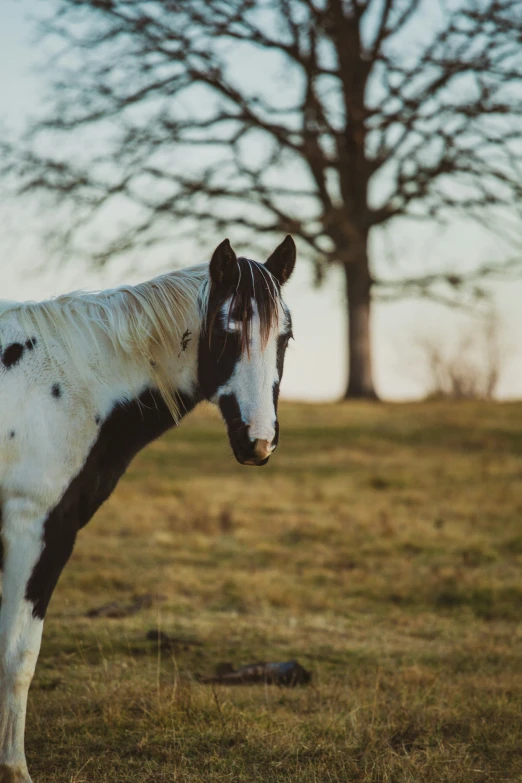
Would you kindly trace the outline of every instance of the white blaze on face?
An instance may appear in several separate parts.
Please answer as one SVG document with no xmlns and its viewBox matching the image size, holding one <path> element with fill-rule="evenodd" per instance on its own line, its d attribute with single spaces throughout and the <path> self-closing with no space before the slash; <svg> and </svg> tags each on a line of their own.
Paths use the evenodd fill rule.
<svg viewBox="0 0 522 783">
<path fill-rule="evenodd" d="M 249 352 L 245 351 L 239 359 L 232 375 L 226 384 L 219 390 L 219 394 L 233 394 L 237 400 L 243 421 L 249 425 L 249 435 L 252 440 L 265 440 L 271 443 L 275 436 L 276 412 L 274 402 L 274 384 L 279 382 L 277 363 L 277 351 L 278 337 L 285 320 L 283 308 L 279 303 L 279 318 L 272 328 L 266 344 L 262 342 L 259 317 L 256 305 L 253 301 L 253 315 L 251 325 Z M 231 319 L 227 325 L 228 332 L 237 332 L 242 328 L 240 324 Z M 225 305 L 224 312 L 228 311 Z"/>
</svg>

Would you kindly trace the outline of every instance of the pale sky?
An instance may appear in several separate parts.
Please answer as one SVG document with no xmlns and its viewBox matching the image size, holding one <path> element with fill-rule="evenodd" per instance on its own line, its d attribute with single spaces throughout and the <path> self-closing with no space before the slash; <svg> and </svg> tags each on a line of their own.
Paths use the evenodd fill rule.
<svg viewBox="0 0 522 783">
<path fill-rule="evenodd" d="M 285 298 L 293 313 L 295 341 L 289 349 L 282 391 L 287 398 L 329 400 L 340 396 L 345 384 L 345 325 L 342 304 L 343 283 L 339 272 L 333 271 L 319 291 L 311 286 L 312 268 L 303 259 L 286 289 Z M 374 305 L 373 332 L 375 378 L 378 391 L 385 399 L 411 399 L 422 395 L 425 385 L 416 345 L 420 337 L 434 336 L 450 348 L 458 342 L 457 336 L 462 329 L 470 330 L 472 322 L 464 316 L 424 300 Z M 0 297 L 4 299 L 40 299 L 78 288 L 102 288 L 149 277 L 164 271 L 143 258 L 139 258 L 139 273 L 114 268 L 102 276 L 75 266 L 53 273 L 37 272 L 37 267 L 45 267 L 49 251 L 39 242 L 38 231 L 31 232 L 31 223 L 37 224 L 37 216 L 28 213 L 20 202 L 0 206 Z M 37 0 L 3 0 L 0 12 L 0 128 L 22 129 L 27 118 L 38 110 L 44 83 L 36 68 L 39 61 L 32 37 L 34 30 L 26 14 L 37 6 Z M 438 226 L 414 228 L 405 225 L 390 232 L 394 255 L 414 264 L 418 257 L 432 263 L 441 258 L 449 270 L 478 259 L 482 262 L 494 256 L 498 241 L 476 226 L 460 223 L 444 230 Z M 498 393 L 501 398 L 522 397 L 522 281 L 495 284 L 492 289 L 501 322 L 501 342 L 505 359 Z M 209 244 L 207 259 L 189 246 L 172 250 L 172 266 L 189 265 L 207 260 L 215 246 L 223 237 L 217 236 Z M 380 267 L 388 249 L 382 239 L 374 239 L 374 254 Z M 232 225 L 228 234 L 233 242 L 234 232 Z"/>
</svg>

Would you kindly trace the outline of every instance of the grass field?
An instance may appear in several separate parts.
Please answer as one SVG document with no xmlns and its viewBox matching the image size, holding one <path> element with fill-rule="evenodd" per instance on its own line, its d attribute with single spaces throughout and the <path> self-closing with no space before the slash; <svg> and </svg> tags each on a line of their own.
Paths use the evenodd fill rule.
<svg viewBox="0 0 522 783">
<path fill-rule="evenodd" d="M 458 783 L 522 781 L 522 405 L 428 403 L 415 405 L 282 405 L 282 445 L 268 467 L 260 469 L 240 467 L 231 456 L 221 422 L 204 408 L 139 456 L 109 501 L 81 535 L 51 603 L 37 672 L 30 695 L 26 740 L 29 766 L 35 782 L 243 782 Z M 211 674 L 218 662 L 282 661 L 295 657 L 314 674 L 311 686 L 292 689 L 263 686 L 224 687 L 200 684 L 196 675 Z M 144 608 L 125 618 L 87 618 L 87 612 L 113 600 L 124 608 L 146 593 Z M 146 638 L 146 631 L 158 627 L 182 640 L 170 653 Z"/>
</svg>

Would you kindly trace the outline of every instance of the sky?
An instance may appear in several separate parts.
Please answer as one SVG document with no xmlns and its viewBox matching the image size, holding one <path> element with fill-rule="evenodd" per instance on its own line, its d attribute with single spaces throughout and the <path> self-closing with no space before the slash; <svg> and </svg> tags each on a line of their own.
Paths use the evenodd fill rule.
<svg viewBox="0 0 522 783">
<path fill-rule="evenodd" d="M 333 270 L 320 290 L 312 286 L 313 271 L 307 261 L 298 262 L 295 273 L 285 290 L 285 298 L 293 314 L 295 340 L 288 351 L 282 394 L 291 399 L 333 400 L 342 394 L 346 381 L 346 329 L 343 308 L 343 281 L 339 270 Z M 426 301 L 401 301 L 394 303 L 375 303 L 373 310 L 373 350 L 376 387 L 381 397 L 391 400 L 416 399 L 426 392 L 426 378 L 418 343 L 425 339 L 439 343 L 447 352 L 458 349 L 460 335 L 473 329 L 477 320 Z M 115 266 L 101 276 L 74 263 L 57 271 L 36 229 L 40 217 L 18 202 L 0 205 L 0 298 L 17 300 L 40 299 L 81 288 L 98 289 L 148 278 L 165 270 L 140 257 L 139 272 Z M 20 133 L 28 118 L 38 110 L 45 85 L 38 67 L 42 58 L 34 42 L 34 28 L 29 17 L 38 0 L 3 0 L 0 10 L 0 133 L 3 126 Z M 495 239 L 476 226 L 462 222 L 444 229 L 436 224 L 419 229 L 406 226 L 392 235 L 394 254 L 415 261 L 418 257 L 443 258 L 447 268 L 455 269 L 470 259 L 482 259 L 495 252 Z M 491 289 L 500 323 L 499 335 L 503 360 L 498 396 L 503 399 L 522 398 L 522 281 L 494 284 Z M 190 246 L 172 250 L 172 266 L 189 265 L 208 260 L 214 247 L 224 237 L 216 237 L 205 258 L 199 249 L 191 251 Z M 389 250 L 382 239 L 373 247 L 378 263 Z"/>
</svg>

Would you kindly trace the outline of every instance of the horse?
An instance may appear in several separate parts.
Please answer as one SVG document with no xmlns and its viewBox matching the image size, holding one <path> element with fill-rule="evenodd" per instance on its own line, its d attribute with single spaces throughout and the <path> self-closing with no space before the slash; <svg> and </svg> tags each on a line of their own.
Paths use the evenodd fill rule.
<svg viewBox="0 0 522 783">
<path fill-rule="evenodd" d="M 227 239 L 216 248 L 209 263 L 169 273 L 143 283 L 95 293 L 75 293 L 38 303 L 0 302 L 0 481 L 2 596 L 0 615 L 0 783 L 31 783 L 23 747 L 27 699 L 39 652 L 46 610 L 61 573 L 72 552 L 77 534 L 108 497 L 136 453 L 179 421 L 204 399 L 219 406 L 234 456 L 242 465 L 265 466 L 280 439 L 277 409 L 286 348 L 292 335 L 291 316 L 280 291 L 294 270 L 297 248 L 289 235 L 263 264 L 236 255 Z"/>
</svg>

